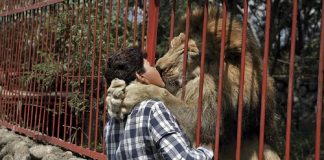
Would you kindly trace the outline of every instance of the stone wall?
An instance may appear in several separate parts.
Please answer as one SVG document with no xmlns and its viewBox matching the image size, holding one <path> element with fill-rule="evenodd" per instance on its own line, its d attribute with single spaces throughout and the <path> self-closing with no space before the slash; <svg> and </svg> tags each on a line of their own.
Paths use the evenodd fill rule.
<svg viewBox="0 0 324 160">
<path fill-rule="evenodd" d="M 14 132 L 10 131 L 4 127 L 0 126 L 0 159 L 3 160 L 85 160 L 84 158 L 80 158 L 75 155 L 70 151 L 66 151 L 56 146 L 45 144 L 38 143 L 34 141 L 27 137 L 19 135 Z"/>
</svg>

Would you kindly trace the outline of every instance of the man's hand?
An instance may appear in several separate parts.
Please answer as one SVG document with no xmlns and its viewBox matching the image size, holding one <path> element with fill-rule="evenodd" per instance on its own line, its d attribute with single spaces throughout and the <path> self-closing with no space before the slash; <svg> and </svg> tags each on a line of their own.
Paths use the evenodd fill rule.
<svg viewBox="0 0 324 160">
<path fill-rule="evenodd" d="M 129 113 L 128 112 L 122 105 L 124 103 L 122 103 L 125 96 L 125 90 L 126 84 L 124 80 L 116 79 L 114 79 L 108 89 L 108 96 L 106 97 L 106 101 L 108 113 L 110 116 L 115 118 L 122 119 L 124 118 L 125 114 Z"/>
</svg>

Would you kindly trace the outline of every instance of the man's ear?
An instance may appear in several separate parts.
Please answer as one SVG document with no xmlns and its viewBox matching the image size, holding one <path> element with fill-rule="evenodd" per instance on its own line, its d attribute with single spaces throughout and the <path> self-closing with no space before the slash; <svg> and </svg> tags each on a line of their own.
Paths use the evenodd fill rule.
<svg viewBox="0 0 324 160">
<path fill-rule="evenodd" d="M 145 78 L 146 77 L 142 75 L 144 74 L 138 74 L 136 71 L 136 77 L 138 81 L 145 84 L 149 84 L 149 81 Z"/>
</svg>

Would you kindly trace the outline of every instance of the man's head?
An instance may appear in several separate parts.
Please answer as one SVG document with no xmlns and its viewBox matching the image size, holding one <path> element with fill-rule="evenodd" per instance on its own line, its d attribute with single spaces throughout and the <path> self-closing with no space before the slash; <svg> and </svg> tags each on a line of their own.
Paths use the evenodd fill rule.
<svg viewBox="0 0 324 160">
<path fill-rule="evenodd" d="M 110 85 L 112 80 L 116 78 L 124 80 L 128 85 L 131 81 L 137 80 L 140 82 L 148 84 L 153 84 L 162 87 L 164 87 L 164 83 L 160 75 L 156 69 L 150 65 L 146 59 L 146 54 L 141 51 L 138 47 L 129 47 L 117 51 L 108 58 L 108 61 L 106 66 L 106 70 L 104 75 L 106 79 L 108 85 Z"/>
</svg>

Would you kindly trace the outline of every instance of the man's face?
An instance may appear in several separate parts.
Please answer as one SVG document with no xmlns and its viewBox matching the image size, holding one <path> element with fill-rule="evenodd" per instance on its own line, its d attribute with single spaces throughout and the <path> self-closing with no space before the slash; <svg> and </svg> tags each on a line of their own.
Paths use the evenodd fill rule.
<svg viewBox="0 0 324 160">
<path fill-rule="evenodd" d="M 156 69 L 155 67 L 151 66 L 149 62 L 145 59 L 144 58 L 144 63 L 145 73 L 141 74 L 142 77 L 146 79 L 145 81 L 146 83 L 155 85 L 161 87 L 165 87 L 165 83 L 163 81 L 160 74 Z"/>
</svg>

